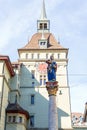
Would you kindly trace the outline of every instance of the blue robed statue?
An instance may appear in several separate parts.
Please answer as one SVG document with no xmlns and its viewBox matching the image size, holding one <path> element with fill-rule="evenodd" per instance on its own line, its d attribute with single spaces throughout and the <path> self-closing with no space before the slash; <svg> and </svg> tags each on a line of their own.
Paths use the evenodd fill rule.
<svg viewBox="0 0 87 130">
<path fill-rule="evenodd" d="M 57 68 L 57 64 L 54 60 L 54 56 L 52 55 L 51 55 L 49 60 L 46 61 L 46 62 L 48 65 L 47 69 L 48 81 L 56 81 L 56 74 Z"/>
</svg>

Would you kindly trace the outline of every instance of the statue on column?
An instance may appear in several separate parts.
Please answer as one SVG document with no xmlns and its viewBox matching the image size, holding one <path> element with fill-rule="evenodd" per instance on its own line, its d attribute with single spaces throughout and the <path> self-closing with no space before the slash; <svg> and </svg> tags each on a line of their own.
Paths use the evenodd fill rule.
<svg viewBox="0 0 87 130">
<path fill-rule="evenodd" d="M 51 55 L 49 60 L 46 61 L 46 62 L 48 65 L 47 69 L 48 81 L 56 81 L 56 74 L 57 68 L 57 64 L 54 60 L 54 56 L 52 55 Z"/>
</svg>

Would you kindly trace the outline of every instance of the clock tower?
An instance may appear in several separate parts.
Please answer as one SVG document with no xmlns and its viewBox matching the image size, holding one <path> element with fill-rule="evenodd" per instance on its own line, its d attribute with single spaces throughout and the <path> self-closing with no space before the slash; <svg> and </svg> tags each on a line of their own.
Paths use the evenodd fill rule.
<svg viewBox="0 0 87 130">
<path fill-rule="evenodd" d="M 37 31 L 32 37 L 30 41 L 23 47 L 19 49 L 18 48 L 19 59 L 18 61 L 21 66 L 20 67 L 20 73 L 18 76 L 20 77 L 18 77 L 20 85 L 20 92 L 21 94 L 20 99 L 20 103 L 23 108 L 26 108 L 27 112 L 28 110 L 30 114 L 30 120 L 28 124 L 28 127 L 31 128 L 38 128 L 43 129 L 48 128 L 48 109 L 49 99 L 47 91 L 45 87 L 46 86 L 47 76 L 47 67 L 46 60 L 48 60 L 52 54 L 57 64 L 56 80 L 58 81 L 58 87 L 59 89 L 57 95 L 57 101 L 58 121 L 58 125 L 59 129 L 70 130 L 72 129 L 71 120 L 70 98 L 70 93 L 69 89 L 67 68 L 68 64 L 68 49 L 63 47 L 55 38 L 53 34 L 50 31 L 50 22 L 47 18 L 44 0 L 43 1 L 41 15 L 39 20 L 37 20 Z"/>
</svg>

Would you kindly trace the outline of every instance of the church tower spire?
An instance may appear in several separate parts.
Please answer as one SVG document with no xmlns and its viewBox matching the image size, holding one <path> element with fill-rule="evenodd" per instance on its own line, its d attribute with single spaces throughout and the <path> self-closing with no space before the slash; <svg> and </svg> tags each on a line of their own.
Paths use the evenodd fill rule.
<svg viewBox="0 0 87 130">
<path fill-rule="evenodd" d="M 42 32 L 46 33 L 49 32 L 50 28 L 50 22 L 47 18 L 45 5 L 45 1 L 43 0 L 42 6 L 41 15 L 39 20 L 37 20 L 37 32 L 44 33 Z"/>
<path fill-rule="evenodd" d="M 42 9 L 41 13 L 40 20 L 46 20 L 47 18 L 45 6 L 45 4 L 44 0 L 43 1 Z"/>
</svg>

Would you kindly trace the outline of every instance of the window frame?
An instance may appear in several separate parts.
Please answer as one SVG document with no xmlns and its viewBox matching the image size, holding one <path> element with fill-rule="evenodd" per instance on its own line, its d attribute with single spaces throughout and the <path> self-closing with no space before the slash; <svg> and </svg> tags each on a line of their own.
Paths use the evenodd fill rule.
<svg viewBox="0 0 87 130">
<path fill-rule="evenodd" d="M 16 116 L 13 116 L 12 122 L 15 123 L 16 121 Z"/>
<path fill-rule="evenodd" d="M 8 122 L 12 122 L 12 116 L 8 116 Z"/>
<path fill-rule="evenodd" d="M 47 29 L 47 23 L 44 23 L 44 29 Z"/>
<path fill-rule="evenodd" d="M 26 53 L 26 59 L 28 59 L 28 53 Z"/>
<path fill-rule="evenodd" d="M 44 78 L 44 83 L 42 84 L 46 85 L 46 78 Z"/>
<path fill-rule="evenodd" d="M 40 86 L 44 85 L 43 84 L 43 81 L 41 77 L 40 79 Z"/>
<path fill-rule="evenodd" d="M 31 94 L 30 100 L 30 104 L 33 105 L 35 104 L 35 95 L 33 94 Z"/>
<path fill-rule="evenodd" d="M 23 119 L 20 115 L 19 117 L 19 123 L 22 123 L 23 121 Z"/>
<path fill-rule="evenodd" d="M 33 70 L 31 71 L 32 75 L 32 79 L 35 79 L 35 70 Z"/>
<path fill-rule="evenodd" d="M 32 87 L 35 87 L 35 82 L 32 82 Z"/>
<path fill-rule="evenodd" d="M 30 115 L 30 127 L 34 127 L 35 125 L 35 116 L 34 115 Z M 33 123 L 32 124 L 32 122 L 33 122 Z"/>
<path fill-rule="evenodd" d="M 40 23 L 39 26 L 40 29 L 43 29 L 43 23 Z"/>
<path fill-rule="evenodd" d="M 31 59 L 34 59 L 34 54 L 32 52 L 31 57 Z"/>
</svg>

